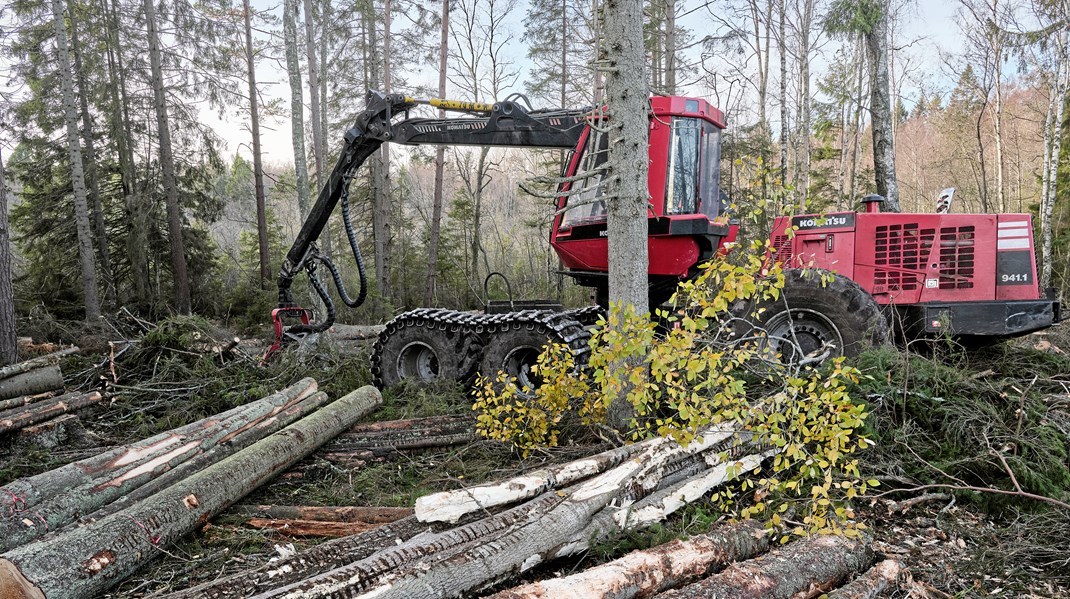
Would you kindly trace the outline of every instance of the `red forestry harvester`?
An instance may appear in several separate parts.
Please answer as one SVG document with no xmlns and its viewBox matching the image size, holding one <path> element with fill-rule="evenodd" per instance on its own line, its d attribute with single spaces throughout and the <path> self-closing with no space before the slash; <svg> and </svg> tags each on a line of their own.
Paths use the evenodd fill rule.
<svg viewBox="0 0 1070 599">
<path fill-rule="evenodd" d="M 869 196 L 863 212 L 783 216 L 776 219 L 772 241 L 786 274 L 785 300 L 767 305 L 759 324 L 785 359 L 857 353 L 865 345 L 885 339 L 892 328 L 911 339 L 939 332 L 982 342 L 1034 332 L 1059 320 L 1059 304 L 1051 291 L 1042 292 L 1037 286 L 1031 219 L 1029 214 L 905 214 L 880 212 L 880 196 Z M 590 125 L 603 116 L 590 110 L 532 110 L 511 99 L 489 105 L 372 93 L 354 127 L 346 133 L 342 154 L 291 248 L 278 279 L 280 306 L 272 313 L 278 335 L 276 345 L 329 329 L 335 318 L 334 304 L 316 273 L 321 265 L 332 275 L 343 303 L 354 308 L 364 300 L 366 285 L 363 264 L 349 218 L 348 185 L 356 170 L 384 143 L 555 148 L 572 150 L 559 190 L 550 243 L 578 284 L 593 288 L 599 304 L 606 305 L 608 282 L 606 210 L 602 199 L 607 137 Z M 651 306 L 666 302 L 679 282 L 696 276 L 699 264 L 716 257 L 735 237 L 739 226 L 727 217 L 719 188 L 721 133 L 725 126 L 722 112 L 701 99 L 681 97 L 651 98 L 648 241 Z M 501 370 L 524 379 L 545 342 L 568 344 L 580 363 L 586 359 L 589 330 L 599 306 L 567 311 L 550 301 L 490 302 L 484 313 L 420 307 L 391 319 L 375 344 L 372 369 L 377 384 L 386 388 L 406 378 L 469 380 L 477 371 L 490 375 Z M 359 297 L 351 299 L 334 264 L 314 244 L 338 203 L 342 204 L 343 222 L 361 277 Z M 310 310 L 296 306 L 290 290 L 294 276 L 305 269 L 328 311 L 324 320 L 312 323 Z M 410 118 L 408 110 L 420 104 L 466 113 L 460 118 Z M 285 318 L 301 321 L 286 328 Z"/>
</svg>

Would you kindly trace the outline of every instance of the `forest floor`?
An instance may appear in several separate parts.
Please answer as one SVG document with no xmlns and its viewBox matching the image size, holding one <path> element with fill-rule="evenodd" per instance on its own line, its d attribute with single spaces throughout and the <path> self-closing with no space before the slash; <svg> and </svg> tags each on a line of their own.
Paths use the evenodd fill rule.
<svg viewBox="0 0 1070 599">
<path fill-rule="evenodd" d="M 871 434 L 878 446 L 864 455 L 866 474 L 886 482 L 856 507 L 872 530 L 874 548 L 883 556 L 900 559 L 909 569 L 904 582 L 890 597 L 1070 597 L 1069 513 L 1014 494 L 993 494 L 966 487 L 1014 490 L 1014 481 L 1033 493 L 1067 501 L 1070 491 L 1070 332 L 1057 329 L 973 353 L 938 344 L 912 356 L 884 348 L 861 356 L 856 365 L 870 376 L 852 393 L 871 407 Z M 105 387 L 113 394 L 110 403 L 81 415 L 88 434 L 55 451 L 0 441 L 0 484 L 88 455 L 97 446 L 129 442 L 269 393 L 310 375 L 334 398 L 369 382 L 368 343 L 321 341 L 315 348 L 287 354 L 264 369 L 254 359 L 263 344 L 242 342 L 247 358 L 221 364 L 188 349 L 211 339 L 230 339 L 230 331 L 197 321 L 167 321 L 152 333 L 117 327 L 93 336 L 57 323 L 37 324 L 36 341 L 77 342 L 103 353 L 78 356 L 63 363 L 69 388 Z M 244 504 L 411 507 L 418 496 L 504 478 L 554 462 L 564 462 L 605 448 L 589 444 L 574 444 L 534 453 L 524 460 L 503 444 L 481 441 L 458 447 L 407 452 L 359 463 L 338 464 L 315 453 L 240 502 Z M 248 526 L 247 517 L 228 511 L 182 541 L 161 551 L 160 557 L 107 595 L 132 599 L 175 590 L 265 562 L 283 551 L 321 542 Z M 598 543 L 582 557 L 550 563 L 526 575 L 530 579 L 570 572 L 679 537 L 700 533 L 727 517 L 707 502 L 696 502 L 665 524 Z M 454 385 L 429 388 L 403 386 L 384 393 L 384 404 L 370 418 L 377 421 L 471 412 L 471 401 Z M 902 510 L 902 501 L 936 491 L 945 495 Z M 1012 480 L 993 456 L 1002 451 L 1018 479 Z M 129 347 L 106 343 L 118 334 L 140 339 Z M 902 490 L 941 483 L 952 488 Z M 116 368 L 101 368 L 110 353 Z"/>
</svg>

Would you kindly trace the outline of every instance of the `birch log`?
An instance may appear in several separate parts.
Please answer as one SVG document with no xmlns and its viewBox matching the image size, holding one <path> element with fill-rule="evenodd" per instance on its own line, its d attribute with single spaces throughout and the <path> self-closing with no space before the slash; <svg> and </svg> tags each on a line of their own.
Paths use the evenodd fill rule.
<svg viewBox="0 0 1070 599">
<path fill-rule="evenodd" d="M 448 531 L 421 544 L 384 551 L 367 559 L 299 583 L 260 595 L 260 599 L 279 597 L 294 599 L 358 597 L 366 593 L 379 599 L 410 599 L 458 597 L 533 567 L 552 555 L 554 551 L 587 527 L 592 517 L 629 490 L 655 488 L 664 472 L 664 464 L 684 455 L 697 455 L 733 437 L 732 433 L 708 431 L 701 440 L 682 447 L 673 440 L 661 438 L 639 444 L 637 453 L 615 467 L 569 489 L 548 491 L 537 498 L 502 514 L 517 517 L 514 523 L 494 534 L 462 535 L 464 542 L 447 545 L 442 540 L 460 529 Z M 495 521 L 495 517 L 480 522 Z"/>
<path fill-rule="evenodd" d="M 37 394 L 62 388 L 64 384 L 62 373 L 59 366 L 54 364 L 50 364 L 35 369 L 17 373 L 10 377 L 0 380 L 0 399 L 9 399 L 21 396 Z"/>
<path fill-rule="evenodd" d="M 16 430 L 51 419 L 63 414 L 88 407 L 100 401 L 103 397 L 97 392 L 89 393 L 72 393 L 60 396 L 34 404 L 17 408 L 0 413 L 0 433 Z"/>
<path fill-rule="evenodd" d="M 606 471 L 616 466 L 645 447 L 648 442 L 613 449 L 587 458 L 539 470 L 501 482 L 423 496 L 417 499 L 415 507 L 417 517 L 424 522 L 438 521 L 454 522 L 462 515 L 475 511 L 531 498 L 549 489 L 562 487 Z"/>
<path fill-rule="evenodd" d="M 186 437 L 228 419 L 262 407 L 266 404 L 273 406 L 287 406 L 299 402 L 316 392 L 317 384 L 314 379 L 306 378 L 284 390 L 252 403 L 236 407 L 228 411 L 154 436 L 138 442 L 113 448 L 98 454 L 37 475 L 16 480 L 0 488 L 0 513 L 25 510 L 48 498 L 75 487 L 85 485 L 103 477 L 114 477 L 169 451 Z"/>
<path fill-rule="evenodd" d="M 709 533 L 671 542 L 646 550 L 633 552 L 621 558 L 570 576 L 548 579 L 497 593 L 487 599 L 587 599 L 596 597 L 604 599 L 639 599 L 693 581 L 738 560 L 748 559 L 769 550 L 769 535 L 760 522 L 747 521 L 737 524 L 725 525 Z"/>
<path fill-rule="evenodd" d="M 200 526 L 234 502 L 353 424 L 381 403 L 381 395 L 372 387 L 364 387 L 215 465 L 133 506 L 87 526 L 71 530 L 50 540 L 28 544 L 0 556 L 0 588 L 11 589 L 10 598 L 77 599 L 95 597 L 159 554 L 162 548 Z"/>
<path fill-rule="evenodd" d="M 287 410 L 284 405 L 259 416 L 254 423 L 262 426 L 249 427 L 249 423 L 238 420 L 209 429 L 207 433 L 185 440 L 168 451 L 110 477 L 102 477 L 49 498 L 21 513 L 22 517 L 0 522 L 0 552 L 25 544 L 51 531 L 56 531 L 69 524 L 82 514 L 97 519 L 120 510 L 174 484 L 271 434 L 326 403 L 326 394 L 318 393 Z M 95 513 L 113 503 L 104 513 Z"/>
<path fill-rule="evenodd" d="M 834 536 L 818 536 L 793 542 L 764 556 L 735 565 L 721 573 L 679 589 L 656 595 L 660 599 L 705 599 L 711 597 L 731 597 L 737 599 L 785 599 L 803 597 L 816 597 L 839 586 L 854 573 L 866 569 L 873 561 L 873 554 L 865 543 Z"/>
</svg>

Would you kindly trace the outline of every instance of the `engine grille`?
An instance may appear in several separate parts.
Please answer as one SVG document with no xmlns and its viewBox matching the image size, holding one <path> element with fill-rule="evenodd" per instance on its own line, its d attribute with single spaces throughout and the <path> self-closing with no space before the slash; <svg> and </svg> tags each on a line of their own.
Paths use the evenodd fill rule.
<svg viewBox="0 0 1070 599">
<path fill-rule="evenodd" d="M 939 289 L 969 289 L 974 287 L 975 226 L 962 226 L 960 227 L 945 227 L 940 229 L 940 239 L 939 262 L 940 268 Z"/>
<path fill-rule="evenodd" d="M 924 263 L 932 246 L 935 236 L 935 229 L 921 229 L 917 223 L 877 226 L 875 236 L 875 251 L 874 262 L 876 266 L 874 277 L 874 285 L 889 290 L 915 290 L 922 284 Z"/>
<path fill-rule="evenodd" d="M 776 252 L 775 256 L 776 260 L 784 264 L 789 264 L 792 257 L 792 248 L 793 250 L 792 240 L 786 235 L 775 235 L 773 239 L 773 248 Z"/>
</svg>

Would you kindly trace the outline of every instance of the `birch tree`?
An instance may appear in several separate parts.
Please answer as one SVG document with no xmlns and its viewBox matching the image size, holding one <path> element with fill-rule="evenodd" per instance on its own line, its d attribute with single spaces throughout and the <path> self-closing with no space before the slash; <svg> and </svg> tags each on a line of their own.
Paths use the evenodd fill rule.
<svg viewBox="0 0 1070 599">
<path fill-rule="evenodd" d="M 58 66 L 63 102 L 69 160 L 71 165 L 71 172 L 74 200 L 77 237 L 77 249 L 80 260 L 82 285 L 86 320 L 95 323 L 100 317 L 100 305 L 97 287 L 97 276 L 83 167 L 78 119 L 74 88 L 74 74 L 69 53 L 64 8 L 62 0 L 52 0 L 51 4 L 53 13 Z"/>
</svg>

